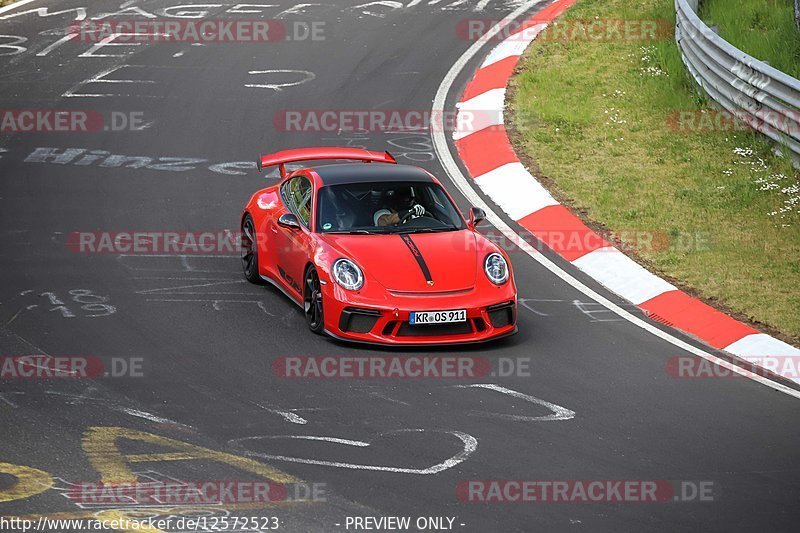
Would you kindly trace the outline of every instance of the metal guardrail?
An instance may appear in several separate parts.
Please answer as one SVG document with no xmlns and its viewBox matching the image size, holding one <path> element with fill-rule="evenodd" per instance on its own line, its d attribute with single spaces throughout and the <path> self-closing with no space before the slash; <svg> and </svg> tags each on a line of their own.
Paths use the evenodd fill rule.
<svg viewBox="0 0 800 533">
<path fill-rule="evenodd" d="M 675 0 L 676 16 L 676 39 L 684 63 L 692 76 L 709 97 L 734 116 L 776 142 L 781 153 L 787 148 L 796 166 L 800 169 L 800 81 L 739 50 L 719 36 L 696 15 L 699 0 Z"/>
</svg>

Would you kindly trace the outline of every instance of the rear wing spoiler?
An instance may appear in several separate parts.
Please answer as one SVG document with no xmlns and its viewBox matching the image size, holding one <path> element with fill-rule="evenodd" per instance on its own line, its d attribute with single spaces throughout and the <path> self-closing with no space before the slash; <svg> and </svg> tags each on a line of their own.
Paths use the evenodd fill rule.
<svg viewBox="0 0 800 533">
<path fill-rule="evenodd" d="M 315 147 L 284 150 L 273 154 L 262 155 L 257 164 L 259 171 L 267 167 L 278 165 L 282 179 L 286 175 L 285 164 L 301 161 L 324 160 L 336 160 L 341 159 L 361 161 L 366 163 L 373 162 L 378 162 L 396 164 L 395 158 L 388 152 L 379 152 L 366 150 L 358 148 L 336 147 Z"/>
</svg>

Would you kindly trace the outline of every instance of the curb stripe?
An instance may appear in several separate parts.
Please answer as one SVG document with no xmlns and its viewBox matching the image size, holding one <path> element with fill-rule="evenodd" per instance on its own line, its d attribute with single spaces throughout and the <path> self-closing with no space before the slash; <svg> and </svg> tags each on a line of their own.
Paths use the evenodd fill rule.
<svg viewBox="0 0 800 533">
<path fill-rule="evenodd" d="M 678 290 L 673 285 L 653 274 L 614 247 L 607 247 L 591 252 L 571 262 L 585 273 L 615 293 L 636 305 L 653 299 L 661 294 Z"/>
<path fill-rule="evenodd" d="M 782 341 L 763 333 L 754 333 L 744 337 L 725 347 L 726 351 L 745 358 L 758 357 L 763 357 L 764 354 L 777 354 L 781 356 L 791 356 L 795 357 L 800 356 L 800 349 L 794 347 Z"/>
<path fill-rule="evenodd" d="M 559 204 L 539 182 L 532 177 L 520 162 L 516 161 L 502 166 L 478 176 L 475 180 L 481 190 L 485 193 L 511 217 L 516 220 L 522 219 L 534 212 L 546 207 Z M 511 189 L 517 193 L 512 196 L 506 193 Z"/>
<path fill-rule="evenodd" d="M 504 124 L 503 111 L 506 88 L 492 89 L 470 99 L 458 104 L 459 129 L 453 133 L 453 138 L 457 140 L 487 128 Z"/>
<path fill-rule="evenodd" d="M 523 218 L 518 220 L 518 223 L 533 233 L 537 238 L 570 262 L 598 249 L 612 247 L 608 242 L 585 225 L 579 218 L 575 216 L 564 206 L 556 204 L 538 210 Z"/>
<path fill-rule="evenodd" d="M 507 81 L 513 73 L 520 56 L 509 56 L 489 66 L 482 68 L 476 73 L 475 77 L 468 85 L 463 96 L 463 100 L 467 100 L 493 89 L 501 89 L 505 90 Z"/>
<path fill-rule="evenodd" d="M 651 273 L 596 234 L 575 215 L 559 203 L 521 164 L 509 142 L 503 123 L 505 87 L 518 62 L 532 40 L 577 0 L 557 0 L 529 19 L 491 50 L 466 87 L 458 105 L 459 125 L 463 119 L 471 127 L 453 134 L 454 143 L 460 157 L 478 187 L 510 217 L 565 259 L 610 290 L 641 308 L 654 319 L 693 335 L 713 347 L 747 359 L 756 359 L 765 357 L 800 356 L 800 350 L 738 321 L 679 290 L 668 282 Z"/>
<path fill-rule="evenodd" d="M 485 129 L 455 141 L 455 144 L 464 163 L 472 176 L 477 177 L 508 163 L 520 163 L 513 150 L 508 140 L 504 126 L 501 125 L 497 127 Z"/>
<path fill-rule="evenodd" d="M 681 291 L 667 292 L 640 304 L 640 307 L 659 317 L 663 317 L 677 328 L 697 336 L 713 347 L 721 349 L 746 336 L 758 332 L 751 327 L 734 319 Z"/>
</svg>

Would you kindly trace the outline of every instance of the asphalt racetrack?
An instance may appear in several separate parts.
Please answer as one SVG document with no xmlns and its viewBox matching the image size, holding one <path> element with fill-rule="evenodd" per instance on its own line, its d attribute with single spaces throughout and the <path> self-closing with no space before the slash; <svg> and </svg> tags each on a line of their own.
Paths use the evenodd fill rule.
<svg viewBox="0 0 800 533">
<path fill-rule="evenodd" d="M 0 109 L 84 111 L 103 124 L 88 131 L 32 131 L 0 134 L 0 355 L 89 356 L 106 368 L 96 379 L 2 379 L 0 387 L 0 516 L 27 517 L 216 516 L 217 531 L 265 531 L 271 527 L 292 532 L 393 530 L 381 517 L 410 517 L 409 530 L 483 532 L 542 531 L 796 531 L 800 496 L 798 398 L 752 379 L 678 379 L 668 371 L 675 357 L 695 357 L 606 309 L 521 252 L 510 250 L 519 292 L 519 334 L 496 343 L 464 348 L 401 351 L 348 345 L 309 333 L 300 309 L 272 287 L 249 285 L 242 277 L 238 251 L 205 254 L 83 253 L 69 245 L 76 232 L 237 232 L 242 207 L 254 191 L 277 181 L 277 173 L 259 174 L 254 163 L 259 154 L 303 146 L 352 146 L 391 151 L 401 163 L 419 164 L 440 178 L 464 212 L 470 205 L 441 166 L 429 130 L 286 131 L 278 119 L 291 110 L 429 110 L 446 75 L 473 42 L 460 31 L 466 19 L 500 19 L 524 6 L 514 1 L 295 2 L 175 4 L 161 0 L 128 1 L 34 0 L 0 14 Z M 83 11 L 87 20 L 114 12 L 119 20 L 167 19 L 171 16 L 280 21 L 287 34 L 277 42 L 151 42 L 104 47 L 65 35 Z M 490 359 L 494 371 L 471 379 L 286 379 L 273 370 L 280 357 L 369 356 L 470 356 Z M 87 482 L 248 481 L 266 477 L 289 486 L 288 498 L 275 502 L 226 502 L 203 505 L 115 503 L 77 498 L 71 489 Z M 543 482 L 624 480 L 672 487 L 674 492 L 658 501 L 481 501 L 463 491 L 469 480 L 533 480 Z M 571 275 L 640 318 L 646 318 L 557 257 L 545 254 Z M 457 75 L 446 98 L 450 109 L 490 44 Z M 714 352 L 658 323 L 652 324 L 693 345 Z M 541 2 L 521 11 L 520 20 L 548 4 Z"/>
</svg>

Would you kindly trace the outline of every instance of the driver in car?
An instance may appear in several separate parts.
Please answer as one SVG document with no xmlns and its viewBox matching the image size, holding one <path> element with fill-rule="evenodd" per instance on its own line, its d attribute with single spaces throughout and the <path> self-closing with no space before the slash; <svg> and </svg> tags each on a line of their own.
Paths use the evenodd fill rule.
<svg viewBox="0 0 800 533">
<path fill-rule="evenodd" d="M 404 187 L 396 190 L 392 200 L 390 205 L 377 210 L 374 214 L 374 225 L 381 226 L 396 225 L 405 219 L 417 218 L 423 216 L 426 211 L 425 207 L 415 202 L 414 196 L 411 187 Z"/>
</svg>

